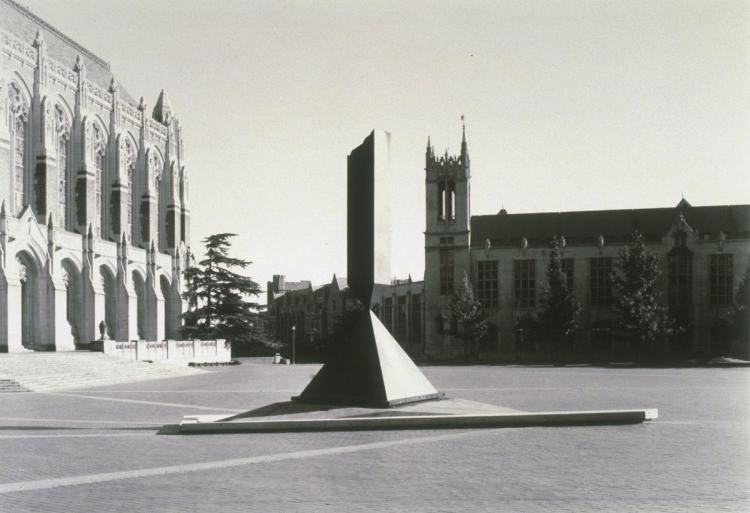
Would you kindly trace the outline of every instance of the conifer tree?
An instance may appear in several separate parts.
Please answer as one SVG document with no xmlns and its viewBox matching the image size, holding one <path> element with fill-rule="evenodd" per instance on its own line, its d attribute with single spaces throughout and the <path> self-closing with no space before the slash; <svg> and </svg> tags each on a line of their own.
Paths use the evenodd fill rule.
<svg viewBox="0 0 750 513">
<path fill-rule="evenodd" d="M 476 354 L 476 345 L 480 339 L 484 337 L 487 331 L 487 323 L 483 316 L 481 303 L 475 299 L 472 287 L 467 276 L 464 275 L 461 286 L 454 296 L 452 304 L 452 311 L 458 325 L 458 336 L 463 339 L 465 347 L 465 358 L 468 359 L 471 354 Z"/>
<path fill-rule="evenodd" d="M 187 289 L 184 296 L 189 308 L 183 316 L 185 322 L 182 332 L 184 337 L 194 339 L 225 339 L 235 347 L 269 345 L 264 319 L 261 314 L 262 306 L 251 299 L 260 294 L 261 290 L 259 285 L 249 277 L 234 271 L 234 269 L 245 270 L 252 262 L 229 256 L 230 239 L 237 234 L 225 233 L 218 233 L 202 239 L 206 249 L 205 258 L 198 262 L 197 266 L 188 268 L 185 273 Z"/>
<path fill-rule="evenodd" d="M 562 241 L 556 234 L 550 244 L 549 260 L 546 273 L 547 277 L 547 285 L 542 293 L 541 308 L 539 316 L 541 329 L 546 342 L 551 345 L 554 361 L 557 362 L 561 353 L 575 334 L 578 328 L 577 317 L 581 308 L 580 304 L 575 300 L 574 291 L 568 288 L 567 277 L 562 266 L 561 249 Z"/>
<path fill-rule="evenodd" d="M 643 236 L 636 230 L 632 235 L 633 242 L 619 251 L 619 261 L 615 263 L 612 279 L 615 292 L 619 327 L 631 335 L 636 340 L 638 360 L 641 360 L 644 352 L 650 352 L 655 344 L 673 332 L 666 307 L 662 304 L 658 281 L 661 274 L 659 267 L 659 257 L 646 249 Z"/>
</svg>

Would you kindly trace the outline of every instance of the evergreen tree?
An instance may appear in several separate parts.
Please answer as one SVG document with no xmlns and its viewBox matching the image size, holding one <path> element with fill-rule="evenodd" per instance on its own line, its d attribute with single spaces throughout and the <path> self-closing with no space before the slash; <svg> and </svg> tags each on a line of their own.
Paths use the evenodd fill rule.
<svg viewBox="0 0 750 513">
<path fill-rule="evenodd" d="M 476 354 L 476 343 L 487 334 L 487 323 L 483 316 L 481 303 L 475 299 L 472 287 L 467 276 L 464 275 L 462 285 L 453 297 L 452 308 L 453 314 L 458 325 L 458 336 L 464 341 L 465 349 L 465 358 L 468 359 L 470 355 Z"/>
<path fill-rule="evenodd" d="M 555 234 L 550 244 L 549 260 L 546 273 L 547 277 L 547 285 L 542 293 L 541 308 L 539 316 L 541 329 L 546 342 L 550 344 L 555 362 L 558 363 L 560 355 L 574 335 L 578 328 L 577 317 L 582 307 L 575 299 L 573 290 L 568 288 L 567 277 L 562 267 L 561 248 L 561 239 Z"/>
<path fill-rule="evenodd" d="M 612 274 L 613 285 L 615 292 L 619 327 L 631 335 L 636 340 L 638 360 L 642 358 L 644 352 L 650 352 L 656 344 L 672 333 L 671 323 L 668 316 L 666 307 L 662 304 L 658 281 L 661 274 L 659 267 L 659 257 L 646 249 L 644 239 L 640 232 L 636 231 L 632 234 L 633 242 L 619 251 L 619 259 Z"/>
<path fill-rule="evenodd" d="M 248 276 L 237 273 L 233 269 L 246 269 L 252 262 L 229 256 L 230 239 L 237 234 L 219 233 L 202 239 L 206 249 L 205 258 L 198 262 L 197 266 L 188 268 L 185 273 L 187 289 L 184 296 L 189 308 L 183 316 L 185 322 L 182 332 L 184 337 L 194 339 L 224 339 L 238 349 L 270 345 L 262 312 L 262 306 L 250 299 L 259 295 L 261 291 L 260 286 Z"/>
</svg>

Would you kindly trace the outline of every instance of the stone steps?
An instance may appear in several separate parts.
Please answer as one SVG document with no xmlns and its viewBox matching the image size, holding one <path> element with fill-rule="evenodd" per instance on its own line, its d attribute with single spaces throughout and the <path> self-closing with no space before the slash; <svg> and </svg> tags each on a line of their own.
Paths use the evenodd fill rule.
<svg viewBox="0 0 750 513">
<path fill-rule="evenodd" d="M 41 392 L 87 387 L 92 387 L 151 380 L 198 374 L 206 371 L 190 367 L 163 363 L 150 363 L 139 361 L 128 361 L 100 353 L 82 352 L 38 352 L 27 353 L 0 354 L 0 392 L 36 391 Z"/>
</svg>

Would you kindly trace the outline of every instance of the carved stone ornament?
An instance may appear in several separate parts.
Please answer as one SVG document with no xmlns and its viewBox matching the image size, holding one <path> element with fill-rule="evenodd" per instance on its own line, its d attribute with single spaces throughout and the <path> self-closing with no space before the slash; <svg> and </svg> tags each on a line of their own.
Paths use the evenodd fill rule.
<svg viewBox="0 0 750 513">
<path fill-rule="evenodd" d="M 93 135 L 92 132 L 93 128 L 91 122 L 85 122 L 84 125 L 85 138 L 86 148 L 86 152 L 91 151 L 93 141 L 92 140 Z"/>
<path fill-rule="evenodd" d="M 130 170 L 135 167 L 135 153 L 132 145 L 129 139 L 125 138 L 125 158 L 124 163 L 125 169 Z"/>
<path fill-rule="evenodd" d="M 93 148 L 94 156 L 103 155 L 105 151 L 105 143 L 103 134 L 100 128 L 96 125 L 94 125 L 93 130 Z"/>
<path fill-rule="evenodd" d="M 69 136 L 70 128 L 63 110 L 59 105 L 55 105 L 55 129 L 58 139 L 62 137 L 67 140 Z"/>
<path fill-rule="evenodd" d="M 28 108 L 20 89 L 16 84 L 11 82 L 8 89 L 8 101 L 9 111 L 14 120 L 19 119 L 25 121 L 28 114 Z"/>
<path fill-rule="evenodd" d="M 28 280 L 28 270 L 26 266 L 18 256 L 16 256 L 16 262 L 18 267 L 18 271 L 19 279 L 22 283 L 26 283 Z"/>
<path fill-rule="evenodd" d="M 150 165 L 152 170 L 154 181 L 154 186 L 157 187 L 160 185 L 162 177 L 162 168 L 159 157 L 157 156 L 155 151 L 150 152 Z"/>
<path fill-rule="evenodd" d="M 45 100 L 42 104 L 43 108 L 43 122 L 45 134 L 45 141 L 49 143 L 52 139 L 54 131 L 54 121 L 52 117 L 52 112 L 49 101 Z"/>
</svg>

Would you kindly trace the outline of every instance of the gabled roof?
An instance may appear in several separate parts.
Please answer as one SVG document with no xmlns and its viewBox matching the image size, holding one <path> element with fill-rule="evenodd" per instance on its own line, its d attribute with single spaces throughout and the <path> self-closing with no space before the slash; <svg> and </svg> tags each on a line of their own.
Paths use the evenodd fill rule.
<svg viewBox="0 0 750 513">
<path fill-rule="evenodd" d="M 340 290 L 343 290 L 348 287 L 348 281 L 346 277 L 342 277 L 340 278 L 338 277 L 334 274 L 333 278 L 332 283 L 335 282 Z"/>
<path fill-rule="evenodd" d="M 546 245 L 554 234 L 565 236 L 567 244 L 594 244 L 601 234 L 607 243 L 628 242 L 633 231 L 638 229 L 647 240 L 658 241 L 679 221 L 680 212 L 691 228 L 701 234 L 708 234 L 715 239 L 721 231 L 730 239 L 750 238 L 750 205 L 706 206 L 695 207 L 683 200 L 677 207 L 623 210 L 609 210 L 487 215 L 471 217 L 471 247 L 483 247 L 488 238 L 492 246 L 520 245 L 524 236 L 530 245 Z"/>
</svg>

